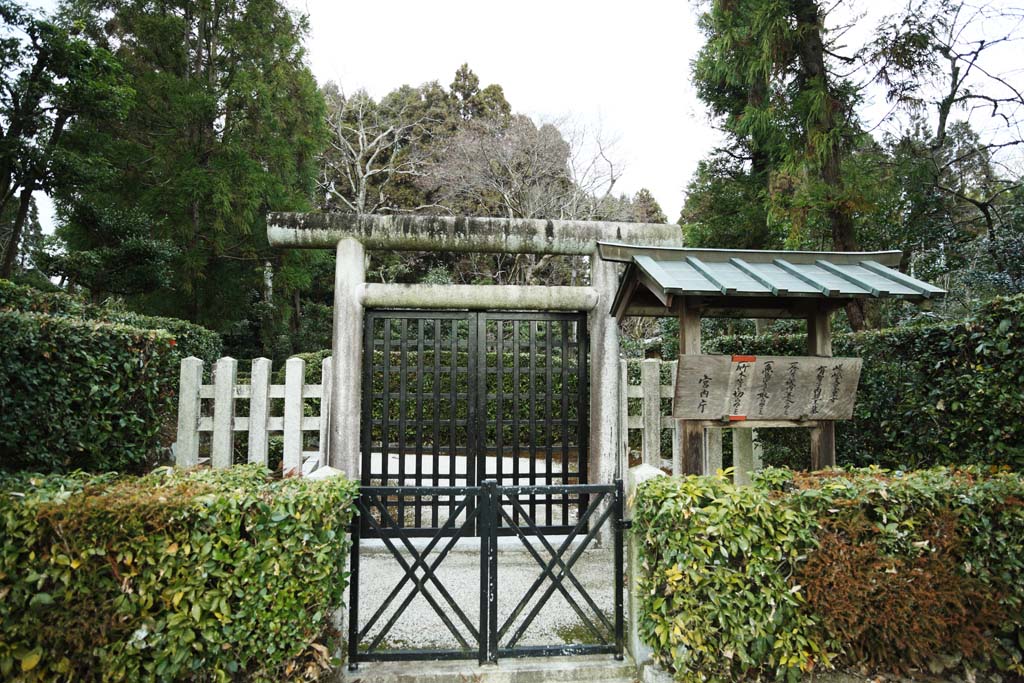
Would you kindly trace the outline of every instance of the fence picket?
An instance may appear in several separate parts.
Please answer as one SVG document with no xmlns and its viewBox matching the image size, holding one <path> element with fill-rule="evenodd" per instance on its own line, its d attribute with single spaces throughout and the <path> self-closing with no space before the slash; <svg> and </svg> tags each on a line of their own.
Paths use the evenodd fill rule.
<svg viewBox="0 0 1024 683">
<path fill-rule="evenodd" d="M 266 358 L 256 358 L 252 362 L 250 401 L 248 431 L 248 462 L 261 464 L 266 466 L 268 462 L 268 432 L 267 428 L 269 413 L 269 400 L 271 373 L 271 361 Z"/>
<path fill-rule="evenodd" d="M 643 423 L 642 452 L 643 463 L 657 467 L 661 467 L 661 405 L 660 374 L 661 362 L 657 359 L 646 359 L 641 362 L 642 411 Z"/>
<path fill-rule="evenodd" d="M 198 427 L 200 415 L 201 401 L 200 395 L 202 383 L 203 361 L 191 356 L 181 360 L 178 414 L 177 437 L 175 456 L 177 465 L 186 468 L 195 467 L 198 463 L 199 441 Z"/>
<path fill-rule="evenodd" d="M 322 392 L 320 404 L 320 415 L 321 415 L 318 446 L 319 452 L 320 466 L 328 465 L 329 451 L 329 420 L 332 391 L 332 372 L 331 368 L 332 358 L 328 356 L 322 360 L 321 375 Z"/>
<path fill-rule="evenodd" d="M 237 361 L 230 357 L 223 357 L 216 362 L 214 373 L 214 403 L 213 434 L 211 444 L 211 466 L 215 468 L 226 468 L 231 466 L 233 459 L 233 424 L 235 401 L 234 392 L 237 376 Z"/>
<path fill-rule="evenodd" d="M 291 358 L 286 362 L 285 385 L 284 430 L 284 443 L 283 468 L 285 473 L 301 471 L 302 459 L 302 442 L 303 392 L 305 373 L 305 361 L 300 358 Z"/>
</svg>

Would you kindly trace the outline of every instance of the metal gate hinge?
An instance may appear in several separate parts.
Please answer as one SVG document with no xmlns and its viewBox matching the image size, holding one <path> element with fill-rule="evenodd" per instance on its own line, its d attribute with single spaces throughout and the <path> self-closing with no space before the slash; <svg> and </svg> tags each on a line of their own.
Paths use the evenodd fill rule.
<svg viewBox="0 0 1024 683">
<path fill-rule="evenodd" d="M 631 530 L 633 525 L 633 520 L 629 519 L 620 520 L 620 527 L 625 530 Z"/>
</svg>

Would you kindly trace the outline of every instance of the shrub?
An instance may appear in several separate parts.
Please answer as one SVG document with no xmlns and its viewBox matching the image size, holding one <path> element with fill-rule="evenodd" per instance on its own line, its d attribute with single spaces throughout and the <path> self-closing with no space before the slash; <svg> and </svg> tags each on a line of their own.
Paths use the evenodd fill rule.
<svg viewBox="0 0 1024 683">
<path fill-rule="evenodd" d="M 168 332 L 33 313 L 0 312 L 0 385 L 4 388 L 0 395 L 0 469 L 70 470 L 138 469 L 159 448 L 164 420 L 173 414 L 174 389 L 178 375 L 178 356 L 173 346 L 174 340 Z"/>
<path fill-rule="evenodd" d="M 16 285 L 0 278 L 0 310 L 8 309 L 16 311 L 42 313 L 54 316 L 71 317 L 126 325 L 142 329 L 158 329 L 168 331 L 175 339 L 179 357 L 195 356 L 212 363 L 220 356 L 222 348 L 221 338 L 217 333 L 195 324 L 174 318 L 147 316 L 107 305 L 101 306 L 85 302 L 64 292 L 45 292 L 34 288 Z"/>
<path fill-rule="evenodd" d="M 937 673 L 962 657 L 974 665 L 1024 674 L 1024 480 L 1019 474 L 1003 473 L 982 476 L 979 472 L 939 469 L 896 475 L 876 469 L 798 474 L 770 468 L 759 475 L 754 486 L 736 488 L 721 477 L 659 478 L 643 484 L 636 496 L 634 531 L 639 537 L 641 557 L 641 636 L 654 647 L 656 659 L 680 680 L 713 680 L 763 677 L 794 680 L 805 672 L 841 664 L 873 667 L 888 671 L 927 666 Z"/>
<path fill-rule="evenodd" d="M 899 328 L 836 336 L 833 343 L 834 355 L 860 357 L 864 360 L 853 420 L 837 422 L 837 460 L 842 464 L 910 469 L 942 464 L 1006 465 L 1024 471 L 1024 296 L 989 301 L 972 317 L 961 322 Z M 711 340 L 706 347 L 708 353 L 778 355 L 804 355 L 805 335 L 786 336 L 726 337 Z M 805 430 L 760 430 L 767 462 L 797 467 L 807 467 L 807 439 Z"/>
<path fill-rule="evenodd" d="M 252 465 L 224 470 L 183 472 L 164 468 L 142 478 L 92 477 L 80 474 L 40 477 L 22 474 L 0 481 L 0 596 L 3 638 L 0 642 L 0 672 L 5 680 L 38 681 L 59 680 L 310 680 L 323 671 L 337 642 L 329 619 L 340 605 L 347 580 L 344 564 L 350 542 L 347 532 L 356 485 L 340 477 L 321 481 L 297 479 L 270 480 L 268 471 Z"/>
</svg>

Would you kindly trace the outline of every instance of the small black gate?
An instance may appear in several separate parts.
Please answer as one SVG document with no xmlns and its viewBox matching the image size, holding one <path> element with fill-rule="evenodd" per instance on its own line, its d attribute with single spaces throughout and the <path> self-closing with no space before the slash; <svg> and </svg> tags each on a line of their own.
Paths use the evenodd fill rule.
<svg viewBox="0 0 1024 683">
<path fill-rule="evenodd" d="M 461 493 L 430 493 L 424 487 L 461 491 L 493 478 L 499 485 L 540 487 L 511 514 L 512 522 L 498 518 L 498 534 L 513 535 L 525 512 L 540 531 L 568 534 L 588 504 L 587 492 L 566 487 L 588 482 L 588 343 L 585 313 L 369 310 L 364 321 L 364 344 L 361 484 L 373 487 L 421 487 L 397 497 L 394 524 L 410 536 L 477 534 L 477 518 L 471 514 L 477 502 L 472 496 L 461 507 Z M 364 519 L 363 536 L 396 535 L 391 526 L 372 527 Z M 457 510 L 468 520 L 452 519 Z"/>
<path fill-rule="evenodd" d="M 359 519 L 353 521 L 351 563 L 348 648 L 349 668 L 354 670 L 361 661 L 392 661 L 422 659 L 477 659 L 482 664 L 509 657 L 607 653 L 621 657 L 623 650 L 623 614 L 622 481 L 611 485 L 501 486 L 491 479 L 475 487 L 362 487 L 358 501 Z M 395 647 L 388 638 L 417 595 L 422 596 L 442 622 L 455 645 L 451 647 Z M 361 599 L 360 534 L 365 527 L 381 540 L 393 560 L 400 566 L 399 580 L 388 591 L 379 574 L 371 577 L 379 594 L 388 593 L 377 605 L 365 605 Z M 557 591 L 578 618 L 586 643 L 575 644 L 555 642 L 524 644 L 525 635 Z M 411 532 L 397 516 L 402 497 L 424 495 L 453 502 L 453 511 L 425 543 L 414 543 Z M 502 556 L 498 551 L 498 535 L 502 528 L 517 536 L 523 548 L 538 566 L 535 577 L 523 594 L 502 594 Z M 527 503 L 534 497 L 564 496 L 588 502 L 565 536 L 552 537 L 533 517 Z M 602 609 L 573 569 L 602 533 L 611 546 L 612 566 L 601 572 L 608 582 L 613 602 Z M 479 535 L 478 591 L 470 590 L 463 575 L 446 584 L 441 569 L 458 540 Z M 360 623 L 364 608 L 373 613 Z M 499 603 L 501 597 L 512 602 Z"/>
</svg>

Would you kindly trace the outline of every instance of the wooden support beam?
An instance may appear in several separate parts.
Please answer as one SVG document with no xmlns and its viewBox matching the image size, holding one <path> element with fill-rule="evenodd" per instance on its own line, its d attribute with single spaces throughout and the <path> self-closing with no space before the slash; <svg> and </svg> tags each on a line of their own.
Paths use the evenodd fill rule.
<svg viewBox="0 0 1024 683">
<path fill-rule="evenodd" d="M 681 420 L 679 424 L 679 435 L 682 470 L 682 474 L 705 474 L 705 448 L 704 427 L 699 421 Z M 675 306 L 679 319 L 679 355 L 699 355 L 701 351 L 700 315 L 698 311 L 688 308 L 685 297 L 676 297 Z"/>
<path fill-rule="evenodd" d="M 816 470 L 836 466 L 835 445 L 835 421 L 819 421 L 816 426 L 811 429 L 810 444 L 811 448 L 811 469 Z M 808 328 L 807 351 L 809 355 L 828 357 L 832 357 L 832 344 L 830 322 L 830 315 L 827 309 L 822 309 L 807 319 Z"/>
</svg>

